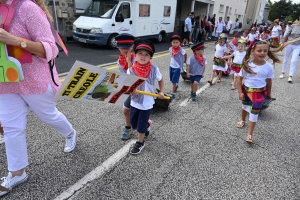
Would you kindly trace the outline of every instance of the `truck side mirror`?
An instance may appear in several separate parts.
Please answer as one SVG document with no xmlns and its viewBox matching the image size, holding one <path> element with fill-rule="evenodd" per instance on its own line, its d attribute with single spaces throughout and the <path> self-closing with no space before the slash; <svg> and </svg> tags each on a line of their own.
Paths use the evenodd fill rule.
<svg viewBox="0 0 300 200">
<path fill-rule="evenodd" d="M 115 19 L 116 22 L 124 22 L 124 18 L 122 14 L 123 13 L 119 13 L 119 15 L 118 13 Z"/>
</svg>

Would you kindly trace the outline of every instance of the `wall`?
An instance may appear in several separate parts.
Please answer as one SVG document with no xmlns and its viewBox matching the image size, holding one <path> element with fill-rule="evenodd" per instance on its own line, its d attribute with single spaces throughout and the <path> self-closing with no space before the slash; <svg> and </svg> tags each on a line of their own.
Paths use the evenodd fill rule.
<svg viewBox="0 0 300 200">
<path fill-rule="evenodd" d="M 72 37 L 73 22 L 74 22 L 76 18 L 75 15 L 75 11 L 74 0 L 56 0 L 56 8 L 57 10 L 61 9 L 62 10 L 66 10 L 68 13 L 68 18 L 63 20 L 59 18 L 57 20 L 59 28 L 59 32 L 62 37 L 66 39 L 66 37 Z M 45 4 L 49 7 L 48 8 L 54 19 L 55 17 L 54 13 L 53 0 L 45 0 Z M 56 29 L 56 24 L 54 21 L 54 26 Z M 64 25 L 63 23 L 64 21 Z M 64 26 L 64 30 L 63 28 Z"/>
<path fill-rule="evenodd" d="M 213 13 L 216 14 L 216 21 L 218 21 L 218 18 L 221 17 L 223 18 L 223 21 L 226 20 L 226 17 L 229 16 L 231 21 L 234 22 L 238 18 L 240 22 L 244 22 L 243 21 L 245 17 L 245 12 L 247 4 L 247 0 L 216 0 L 214 6 Z M 252 1 L 254 0 L 250 0 Z"/>
</svg>

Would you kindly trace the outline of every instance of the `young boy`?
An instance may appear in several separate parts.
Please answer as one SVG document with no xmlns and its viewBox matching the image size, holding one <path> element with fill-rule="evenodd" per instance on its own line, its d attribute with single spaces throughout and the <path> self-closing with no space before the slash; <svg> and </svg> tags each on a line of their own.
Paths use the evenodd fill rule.
<svg viewBox="0 0 300 200">
<path fill-rule="evenodd" d="M 190 57 L 187 63 L 187 77 L 189 77 L 191 82 L 191 97 L 194 102 L 196 99 L 196 92 L 198 88 L 198 85 L 202 77 L 203 78 L 204 77 L 205 67 L 207 64 L 207 60 L 205 56 L 204 55 L 204 45 L 203 41 L 192 46 L 192 48 L 191 48 L 194 54 L 194 55 Z"/>
<path fill-rule="evenodd" d="M 119 49 L 120 53 L 117 63 L 119 68 L 119 71 L 123 73 L 127 73 L 127 71 L 132 65 L 132 64 L 135 60 L 135 55 L 132 51 L 132 50 L 134 43 L 135 38 L 131 35 L 126 33 L 124 33 L 115 37 L 115 39 L 117 43 L 117 48 Z M 122 135 L 122 140 L 127 140 L 131 138 L 132 132 L 130 121 L 130 104 L 131 98 L 130 95 L 124 103 L 123 108 L 123 113 L 125 117 L 125 126 L 124 131 Z M 147 133 L 149 134 L 151 122 L 149 119 Z"/>
<path fill-rule="evenodd" d="M 182 68 L 184 63 L 186 63 L 187 55 L 185 51 L 181 46 L 182 39 L 180 35 L 181 34 L 175 33 L 171 36 L 171 43 L 172 47 L 169 48 L 170 54 L 171 59 L 170 64 L 169 72 L 170 76 L 170 80 L 172 83 L 172 89 L 171 98 L 175 98 L 175 94 L 178 88 L 178 85 L 180 76 L 181 68 Z"/>
<path fill-rule="evenodd" d="M 155 51 L 155 48 L 152 42 L 147 40 L 141 40 L 134 45 L 134 49 L 136 60 L 133 64 L 132 68 L 128 69 L 128 74 L 135 75 L 146 79 L 144 83 L 136 89 L 148 92 L 156 93 L 155 80 L 158 80 L 159 90 L 160 88 L 159 97 L 161 100 L 164 96 L 164 81 L 162 76 L 158 67 L 153 65 L 150 61 L 152 58 Z M 147 123 L 149 119 L 151 110 L 153 107 L 154 102 L 154 98 L 150 96 L 139 94 L 136 90 L 131 94 L 130 113 L 130 121 L 133 128 L 137 129 L 138 135 L 138 139 L 134 146 L 131 150 L 130 153 L 134 155 L 139 154 L 143 149 L 145 145 L 144 140 L 145 134 L 147 130 Z"/>
<path fill-rule="evenodd" d="M 131 66 L 134 61 L 134 53 L 131 52 L 133 47 L 134 41 L 134 36 L 125 33 L 119 35 L 115 37 L 115 39 L 117 43 L 117 48 L 119 49 L 120 53 L 117 63 L 118 65 L 119 71 L 123 73 L 127 73 L 128 68 L 132 67 Z M 124 131 L 122 135 L 122 140 L 127 140 L 131 138 L 132 132 L 130 121 L 130 99 L 131 101 L 130 95 L 124 103 L 123 108 L 123 113 L 125 117 L 125 126 Z"/>
</svg>

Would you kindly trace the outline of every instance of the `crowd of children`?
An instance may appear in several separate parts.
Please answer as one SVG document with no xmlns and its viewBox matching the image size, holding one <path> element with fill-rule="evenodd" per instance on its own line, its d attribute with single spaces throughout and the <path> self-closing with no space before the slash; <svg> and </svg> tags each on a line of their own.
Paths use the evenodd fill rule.
<svg viewBox="0 0 300 200">
<path fill-rule="evenodd" d="M 242 115 L 241 119 L 237 124 L 238 129 L 244 127 L 247 113 L 249 113 L 249 121 L 248 132 L 246 138 L 246 142 L 253 142 L 252 135 L 261 108 L 265 98 L 271 98 L 272 79 L 274 76 L 273 67 L 270 63 L 265 61 L 267 56 L 275 62 L 281 62 L 269 49 L 269 41 L 270 37 L 268 31 L 258 32 L 253 28 L 248 35 L 246 30 L 242 36 L 235 34 L 232 40 L 228 42 L 228 36 L 224 33 L 220 34 L 218 38 L 218 42 L 215 49 L 214 62 L 210 80 L 207 82 L 212 85 L 215 74 L 217 74 L 217 83 L 221 83 L 222 74 L 227 72 L 230 68 L 232 75 L 231 89 L 234 90 L 237 86 L 239 99 L 242 101 Z M 147 40 L 140 40 L 134 44 L 134 37 L 128 34 L 120 34 L 116 39 L 120 53 L 118 64 L 120 72 L 142 77 L 147 80 L 137 89 L 153 93 L 157 93 L 155 86 L 155 81 L 158 81 L 159 89 L 159 98 L 164 98 L 164 81 L 162 76 L 158 67 L 152 64 L 151 60 L 155 51 L 153 43 Z M 190 79 L 191 85 L 191 90 L 190 97 L 194 102 L 196 99 L 196 93 L 200 81 L 204 76 L 207 64 L 207 60 L 204 54 L 205 44 L 201 42 L 194 44 L 191 48 L 193 55 L 188 58 L 185 49 L 181 47 L 182 37 L 179 33 L 174 33 L 171 37 L 170 58 L 169 77 L 172 85 L 170 97 L 174 98 L 177 91 L 181 72 L 185 63 L 186 65 L 186 76 Z M 150 113 L 155 102 L 153 97 L 141 94 L 136 90 L 128 98 L 124 103 L 123 110 L 125 118 L 125 127 L 121 139 L 126 140 L 130 138 L 132 133 L 132 129 L 136 129 L 138 133 L 138 139 L 131 151 L 131 154 L 139 154 L 145 146 L 144 140 L 149 134 L 149 128 L 152 123 L 150 119 Z"/>
</svg>

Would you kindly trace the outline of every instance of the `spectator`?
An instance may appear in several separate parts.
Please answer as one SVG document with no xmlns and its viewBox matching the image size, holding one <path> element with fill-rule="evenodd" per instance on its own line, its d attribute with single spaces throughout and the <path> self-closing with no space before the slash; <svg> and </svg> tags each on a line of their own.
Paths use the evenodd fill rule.
<svg viewBox="0 0 300 200">
<path fill-rule="evenodd" d="M 219 21 L 216 23 L 215 30 L 215 38 L 217 42 L 219 36 L 225 29 L 225 24 L 222 20 L 222 17 L 219 17 Z"/>
<path fill-rule="evenodd" d="M 227 18 L 228 23 L 227 26 L 226 30 L 227 28 L 228 34 L 229 34 L 232 28 L 233 23 L 230 19 L 229 15 Z"/>
<path fill-rule="evenodd" d="M 284 59 L 282 67 L 282 72 L 280 76 L 279 77 L 280 79 L 284 78 L 284 75 L 289 62 L 290 57 L 292 57 L 291 60 L 290 65 L 290 69 L 288 81 L 290 83 L 292 83 L 292 78 L 294 75 L 297 65 L 298 61 L 298 57 L 300 53 L 300 41 L 297 41 L 285 47 L 285 52 Z M 283 45 L 286 41 L 290 41 L 300 37 L 300 21 L 295 24 L 291 25 L 292 26 L 288 29 L 287 30 L 284 37 L 282 41 Z"/>
<path fill-rule="evenodd" d="M 237 18 L 234 25 L 234 29 L 233 34 L 239 33 L 241 31 L 239 30 L 240 28 L 239 29 L 240 24 L 239 19 Z"/>
<path fill-rule="evenodd" d="M 190 34 L 192 30 L 192 24 L 191 19 L 192 15 L 190 12 L 185 20 L 184 27 L 184 32 L 183 36 L 184 34 L 183 46 L 184 46 L 188 45 L 192 43 L 190 40 Z"/>
</svg>

